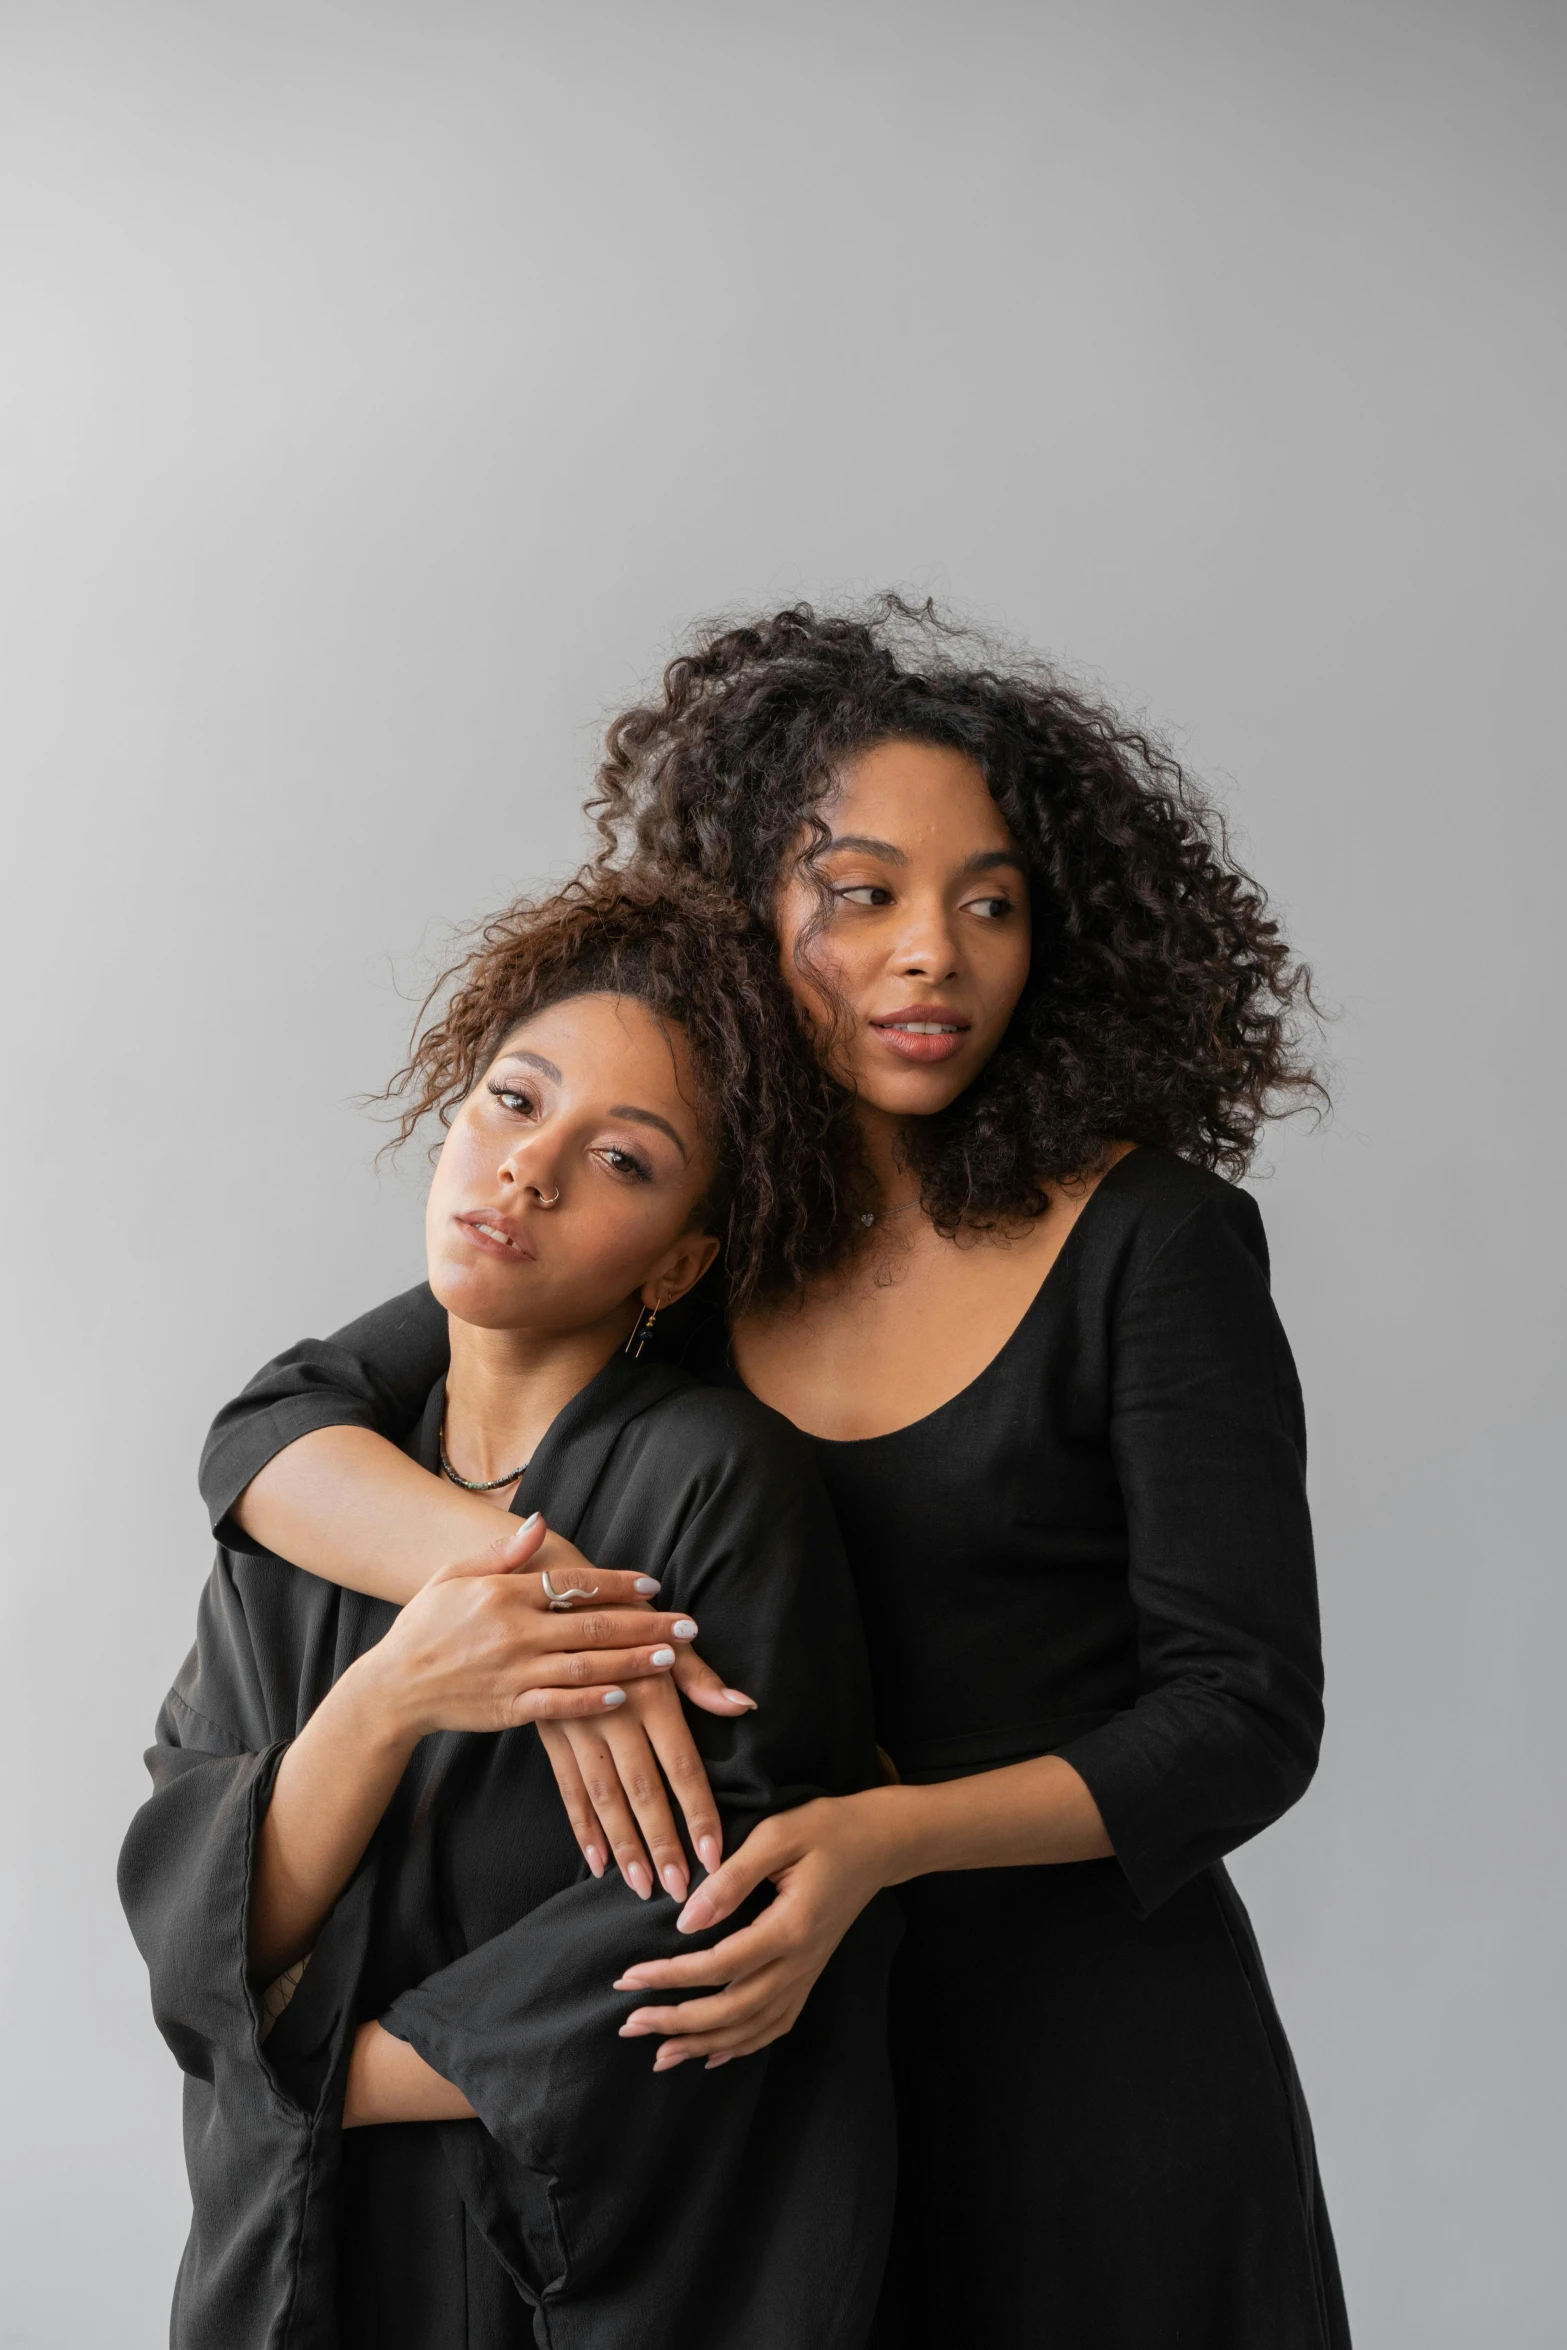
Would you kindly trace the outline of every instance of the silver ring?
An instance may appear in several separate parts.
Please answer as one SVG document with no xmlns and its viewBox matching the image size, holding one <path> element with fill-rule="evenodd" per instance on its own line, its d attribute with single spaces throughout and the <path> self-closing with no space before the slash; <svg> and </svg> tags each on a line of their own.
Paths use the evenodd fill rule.
<svg viewBox="0 0 1567 2350">
<path fill-rule="evenodd" d="M 571 1612 L 578 1598 L 588 1599 L 597 1595 L 598 1587 L 557 1592 L 552 1582 L 549 1570 L 544 1570 L 541 1577 L 542 1587 L 550 1612 Z"/>
</svg>

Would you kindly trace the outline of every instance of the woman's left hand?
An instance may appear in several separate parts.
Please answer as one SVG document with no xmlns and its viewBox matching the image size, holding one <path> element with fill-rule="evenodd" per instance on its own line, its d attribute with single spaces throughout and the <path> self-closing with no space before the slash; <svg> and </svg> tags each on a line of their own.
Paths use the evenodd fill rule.
<svg viewBox="0 0 1567 2350">
<path fill-rule="evenodd" d="M 639 2007 L 620 2029 L 622 2038 L 662 2035 L 653 2070 L 664 2071 L 692 2058 L 705 2057 L 709 2067 L 757 2051 L 792 2028 L 813 1985 L 850 1925 L 886 1880 L 873 1796 L 821 1798 L 759 1824 L 736 1853 L 691 1896 L 677 1921 L 682 1931 L 699 1931 L 729 1916 L 752 1891 L 769 1879 L 777 1888 L 774 1900 L 756 1921 L 702 1953 L 633 1966 L 613 1986 L 618 1990 L 683 1990 L 718 1986 L 716 1994 L 667 2006 Z"/>
</svg>

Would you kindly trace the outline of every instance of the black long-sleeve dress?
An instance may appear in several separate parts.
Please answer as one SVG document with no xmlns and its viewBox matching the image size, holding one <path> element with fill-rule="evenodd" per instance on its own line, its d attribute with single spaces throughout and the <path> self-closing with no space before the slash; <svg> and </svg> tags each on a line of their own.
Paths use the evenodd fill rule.
<svg viewBox="0 0 1567 2350">
<path fill-rule="evenodd" d="M 174 2301 L 174 2350 L 819 2350 L 859 2350 L 871 2321 L 892 2212 L 893 2110 L 886 2055 L 886 1975 L 899 1921 L 890 1901 L 834 1964 L 803 2030 L 747 2064 L 653 2076 L 651 2044 L 616 2037 L 637 1996 L 609 1988 L 634 1959 L 691 1948 L 664 1893 L 643 1905 L 616 1876 L 594 1882 L 577 1852 L 536 1732 L 426 1737 L 269 2037 L 246 1972 L 246 1935 L 256 1829 L 284 1748 L 344 1669 L 384 1634 L 396 1611 L 266 1557 L 223 1547 L 203 1597 L 196 1645 L 165 1704 L 148 1760 L 156 1791 L 132 1824 L 121 1859 L 121 1895 L 151 1974 L 156 2018 L 186 2074 L 186 2142 L 194 2215 Z M 768 1813 L 877 1777 L 863 1641 L 837 1529 L 804 1447 L 777 1415 L 667 1365 L 615 1361 L 559 1415 L 515 1497 L 605 1566 L 661 1576 L 663 1604 L 696 1613 L 705 1643 L 761 1702 L 742 1722 L 696 1725 L 731 1849 Z M 477 2121 L 340 2130 L 343 2084 L 355 2026 L 377 2016 L 467 2094 Z M 412 1441 L 415 1457 L 434 1467 L 442 1397 L 435 1387 Z"/>
<path fill-rule="evenodd" d="M 1306 2107 L 1249 1925 L 1221 1857 L 1288 1809 L 1311 1779 L 1321 1730 L 1321 1666 L 1299 1385 L 1269 1294 L 1262 1221 L 1248 1195 L 1166 1154 L 1140 1148 L 1099 1183 L 1021 1325 L 985 1372 L 912 1427 L 863 1442 L 811 1442 L 846 1539 L 870 1644 L 879 1736 L 908 1780 L 952 1778 L 1054 1750 L 1073 1762 L 1097 1800 L 1117 1856 L 1101 1863 L 927 1876 L 902 1890 L 907 1932 L 894 1968 L 893 2039 L 902 2167 L 893 2248 L 873 2339 L 880 2350 L 934 2350 L 968 2342 L 1084 2350 L 1346 2350 L 1348 2330 Z M 346 1421 L 396 1433 L 440 1366 L 442 1339 L 428 1295 L 415 1290 L 337 1336 L 281 1356 L 217 1420 L 204 1458 L 203 1487 L 216 1519 L 279 1447 L 310 1428 Z M 703 1367 L 730 1378 L 721 1346 Z"/>
</svg>

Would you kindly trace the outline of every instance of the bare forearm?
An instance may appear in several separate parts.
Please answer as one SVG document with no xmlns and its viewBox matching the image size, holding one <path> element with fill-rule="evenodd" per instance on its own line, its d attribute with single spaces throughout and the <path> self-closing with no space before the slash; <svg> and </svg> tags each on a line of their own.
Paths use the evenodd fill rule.
<svg viewBox="0 0 1567 2350">
<path fill-rule="evenodd" d="M 343 2128 L 407 2122 L 427 2122 L 474 2118 L 473 2109 L 460 2089 L 436 2072 L 409 2044 L 386 2032 L 378 2022 L 361 2026 L 351 2056 L 345 2094 Z"/>
<path fill-rule="evenodd" d="M 430 1474 L 387 1440 L 362 1428 L 338 1426 L 310 1432 L 280 1451 L 245 1489 L 233 1513 L 246 1533 L 282 1559 L 340 1585 L 401 1603 L 421 1588 L 437 1568 L 475 1553 L 502 1531 L 489 1504 Z"/>
<path fill-rule="evenodd" d="M 862 1811 L 879 1855 L 882 1883 L 899 1883 L 922 1874 L 970 1869 L 1076 1862 L 1109 1856 L 1114 1851 L 1094 1799 L 1077 1771 L 1059 1757 L 1045 1756 L 987 1773 L 930 1786 L 887 1786 L 847 1800 Z"/>
<path fill-rule="evenodd" d="M 271 1981 L 312 1948 L 319 1930 L 361 1859 L 402 1774 L 415 1740 L 383 1697 L 369 1659 L 364 1659 L 339 1681 L 283 1756 L 258 1836 L 249 1930 L 251 1972 L 259 1982 Z"/>
</svg>

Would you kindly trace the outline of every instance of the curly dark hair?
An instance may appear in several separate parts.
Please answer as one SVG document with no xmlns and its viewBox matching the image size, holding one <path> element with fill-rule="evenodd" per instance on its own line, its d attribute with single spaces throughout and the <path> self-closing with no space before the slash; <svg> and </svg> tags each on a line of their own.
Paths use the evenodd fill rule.
<svg viewBox="0 0 1567 2350">
<path fill-rule="evenodd" d="M 776 943 L 738 900 L 691 874 L 598 876 L 586 871 L 547 898 L 520 900 L 481 926 L 476 944 L 437 979 L 417 1017 L 408 1060 L 379 1098 L 401 1103 L 394 1149 L 432 1112 L 444 1127 L 517 1025 L 569 997 L 604 992 L 631 997 L 683 1030 L 700 1091 L 699 1106 L 719 1171 L 699 1211 L 703 1227 L 721 1240 L 720 1285 L 733 1311 L 763 1292 L 793 1290 L 831 1259 L 848 1224 L 841 1192 L 855 1160 L 851 1104 L 821 1068 L 780 970 Z"/>
<path fill-rule="evenodd" d="M 772 924 L 778 891 L 800 859 L 807 874 L 830 836 L 819 809 L 847 758 L 887 740 L 909 739 L 958 748 L 977 762 L 1029 866 L 1035 941 L 1031 974 L 1002 1043 L 980 1077 L 942 1114 L 910 1121 L 906 1146 L 927 1210 L 946 1233 L 1038 1215 L 1058 1182 L 1098 1166 L 1116 1138 L 1158 1145 L 1233 1178 L 1249 1165 L 1262 1121 L 1324 1096 L 1304 1045 L 1313 1008 L 1308 969 L 1291 954 L 1259 886 L 1232 859 L 1222 818 L 1167 748 L 1040 662 L 995 652 L 936 613 L 889 592 L 857 612 L 821 613 L 802 603 L 761 619 L 706 623 L 664 671 L 661 694 L 613 719 L 591 803 L 601 840 L 597 870 L 696 871 L 744 900 L 759 924 Z"/>
</svg>

